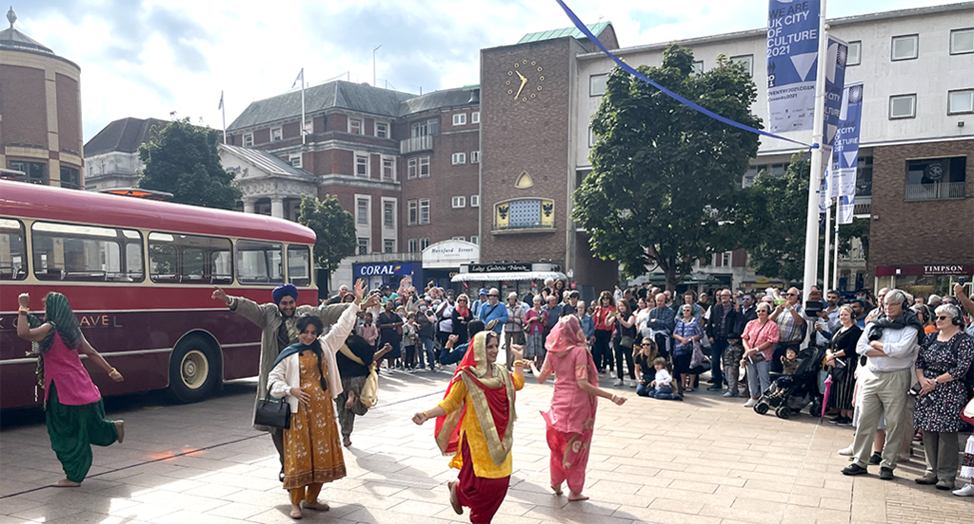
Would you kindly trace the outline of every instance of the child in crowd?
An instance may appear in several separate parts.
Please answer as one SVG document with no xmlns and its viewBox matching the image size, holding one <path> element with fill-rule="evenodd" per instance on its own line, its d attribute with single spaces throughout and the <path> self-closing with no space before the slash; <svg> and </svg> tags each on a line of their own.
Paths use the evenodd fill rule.
<svg viewBox="0 0 974 524">
<path fill-rule="evenodd" d="M 654 341 L 650 338 L 643 338 L 641 345 L 634 358 L 636 375 L 637 375 L 637 387 L 636 392 L 638 396 L 647 397 L 655 395 L 650 393 L 652 389 L 650 383 L 655 375 L 654 364 L 657 354 L 657 347 Z"/>
<path fill-rule="evenodd" d="M 797 359 L 797 354 L 795 350 L 789 347 L 786 351 L 786 355 L 780 358 L 783 366 L 783 375 L 794 375 L 797 370 L 799 363 Z"/>
<path fill-rule="evenodd" d="M 363 315 L 364 322 L 358 329 L 358 335 L 365 339 L 369 344 L 370 346 L 374 347 L 379 334 L 378 328 L 373 322 L 373 316 L 371 312 L 365 312 Z"/>
<path fill-rule="evenodd" d="M 722 357 L 722 363 L 724 367 L 724 375 L 729 387 L 728 391 L 723 395 L 726 397 L 739 397 L 740 363 L 744 354 L 744 349 L 739 338 L 728 338 L 728 345 Z"/>
<path fill-rule="evenodd" d="M 406 321 L 403 326 L 402 340 L 402 344 L 405 350 L 405 364 L 406 370 L 415 370 L 416 348 L 418 341 L 418 326 L 415 317 L 415 313 L 410 312 L 406 316 Z"/>
<path fill-rule="evenodd" d="M 661 357 L 657 357 L 654 361 L 654 366 L 656 370 L 654 381 L 650 382 L 650 386 L 656 389 L 651 390 L 649 396 L 659 399 L 665 399 L 670 400 L 674 399 L 671 386 L 673 378 L 667 366 L 667 360 Z"/>
<path fill-rule="evenodd" d="M 587 341 L 590 345 L 594 344 L 594 334 L 595 328 L 593 314 L 594 316 L 594 307 L 590 306 L 584 309 L 584 313 L 580 318 L 582 329 Z"/>
</svg>

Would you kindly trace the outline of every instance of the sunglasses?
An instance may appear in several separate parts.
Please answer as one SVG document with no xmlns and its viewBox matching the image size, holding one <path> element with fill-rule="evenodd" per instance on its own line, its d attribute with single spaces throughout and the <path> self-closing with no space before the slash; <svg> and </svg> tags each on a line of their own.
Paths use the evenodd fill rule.
<svg viewBox="0 0 974 524">
<path fill-rule="evenodd" d="M 491 297 L 496 298 L 500 296 L 495 294 L 492 294 L 488 295 L 488 297 Z"/>
<path fill-rule="evenodd" d="M 786 296 L 797 296 L 797 294 L 795 293 L 787 293 Z"/>
<path fill-rule="evenodd" d="M 935 318 L 938 320 L 946 320 L 951 319 L 951 317 L 942 315 Z"/>
</svg>

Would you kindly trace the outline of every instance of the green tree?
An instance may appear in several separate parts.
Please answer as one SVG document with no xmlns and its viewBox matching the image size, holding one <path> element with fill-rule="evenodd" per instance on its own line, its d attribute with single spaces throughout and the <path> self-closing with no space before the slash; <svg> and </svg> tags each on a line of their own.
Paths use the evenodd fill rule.
<svg viewBox="0 0 974 524">
<path fill-rule="evenodd" d="M 154 130 L 149 141 L 139 147 L 139 157 L 145 165 L 139 184 L 139 188 L 170 192 L 174 195 L 173 202 L 215 208 L 234 209 L 241 195 L 240 191 L 233 183 L 234 175 L 223 169 L 218 152 L 219 132 L 210 128 L 192 125 L 188 118 L 172 122 L 162 130 Z"/>
<path fill-rule="evenodd" d="M 628 276 L 635 277 L 656 266 L 665 273 L 667 289 L 672 289 L 689 272 L 696 260 L 737 247 L 733 225 L 726 222 L 733 216 L 742 176 L 758 148 L 757 135 L 723 124 L 684 105 L 617 67 L 608 75 L 605 95 L 591 125 L 598 139 L 590 154 L 592 170 L 574 194 L 574 219 L 591 233 L 591 247 L 600 258 L 621 261 Z M 638 67 L 643 75 L 708 109 L 733 120 L 756 128 L 762 125 L 750 109 L 757 96 L 756 87 L 745 68 L 720 56 L 715 67 L 701 74 L 693 73 L 693 56 L 690 50 L 673 44 L 664 51 L 662 67 Z"/>
<path fill-rule="evenodd" d="M 313 230 L 316 235 L 316 241 L 314 249 L 314 258 L 317 266 L 326 270 L 330 274 L 335 271 L 342 259 L 355 254 L 356 242 L 354 220 L 352 214 L 342 208 L 335 196 L 327 195 L 324 201 L 304 195 L 301 202 L 299 222 Z"/>
<path fill-rule="evenodd" d="M 775 177 L 763 171 L 756 176 L 754 185 L 742 192 L 741 204 L 734 222 L 739 229 L 741 244 L 749 252 L 749 263 L 758 274 L 790 282 L 802 279 L 804 270 L 805 231 L 807 216 L 808 184 L 810 169 L 810 162 L 803 153 L 796 153 L 783 176 Z M 849 254 L 852 238 L 860 238 L 868 251 L 869 220 L 856 218 L 852 224 L 840 226 L 839 253 Z M 819 276 L 824 274 L 824 252 L 820 249 L 819 266 Z M 825 226 L 820 228 L 819 245 L 824 245 Z"/>
</svg>

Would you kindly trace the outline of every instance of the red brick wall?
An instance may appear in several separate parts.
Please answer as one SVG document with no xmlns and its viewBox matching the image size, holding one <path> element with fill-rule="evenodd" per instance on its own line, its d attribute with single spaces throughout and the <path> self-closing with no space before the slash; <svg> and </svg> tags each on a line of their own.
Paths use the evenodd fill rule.
<svg viewBox="0 0 974 524">
<path fill-rule="evenodd" d="M 16 66 L 0 65 L 0 77 L 3 81 L 0 99 L 0 113 L 3 119 L 0 123 L 2 129 L 3 145 L 26 144 L 48 148 L 47 131 L 47 112 L 44 70 Z"/>
<path fill-rule="evenodd" d="M 877 266 L 917 264 L 974 264 L 974 140 L 876 147 L 873 151 L 873 176 L 869 259 L 867 264 L 870 279 Z M 966 156 L 966 199 L 905 202 L 906 160 Z"/>
<path fill-rule="evenodd" d="M 80 156 L 83 149 L 81 124 L 79 120 L 80 112 L 80 95 L 78 83 L 75 79 L 61 74 L 56 74 L 56 94 L 58 138 L 60 149 L 69 151 Z"/>
</svg>

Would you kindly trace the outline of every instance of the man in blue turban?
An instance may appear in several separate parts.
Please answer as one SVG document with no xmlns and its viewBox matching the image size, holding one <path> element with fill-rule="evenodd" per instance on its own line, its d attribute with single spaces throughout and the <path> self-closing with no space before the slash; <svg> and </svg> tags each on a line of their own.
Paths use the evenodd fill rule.
<svg viewBox="0 0 974 524">
<path fill-rule="evenodd" d="M 292 283 L 276 287 L 272 292 L 273 303 L 259 304 L 244 297 L 229 296 L 218 286 L 212 294 L 212 299 L 224 302 L 230 310 L 250 320 L 262 329 L 259 373 L 255 404 L 256 411 L 256 401 L 266 397 L 268 375 L 276 358 L 282 350 L 298 341 L 297 320 L 300 316 L 309 315 L 319 316 L 326 329 L 335 323 L 347 307 L 357 307 L 357 305 L 346 303 L 325 306 L 297 305 L 298 289 Z M 277 428 L 254 424 L 255 429 L 271 433 L 274 444 L 279 454 L 282 466 L 280 475 L 283 476 L 283 431 Z"/>
</svg>

